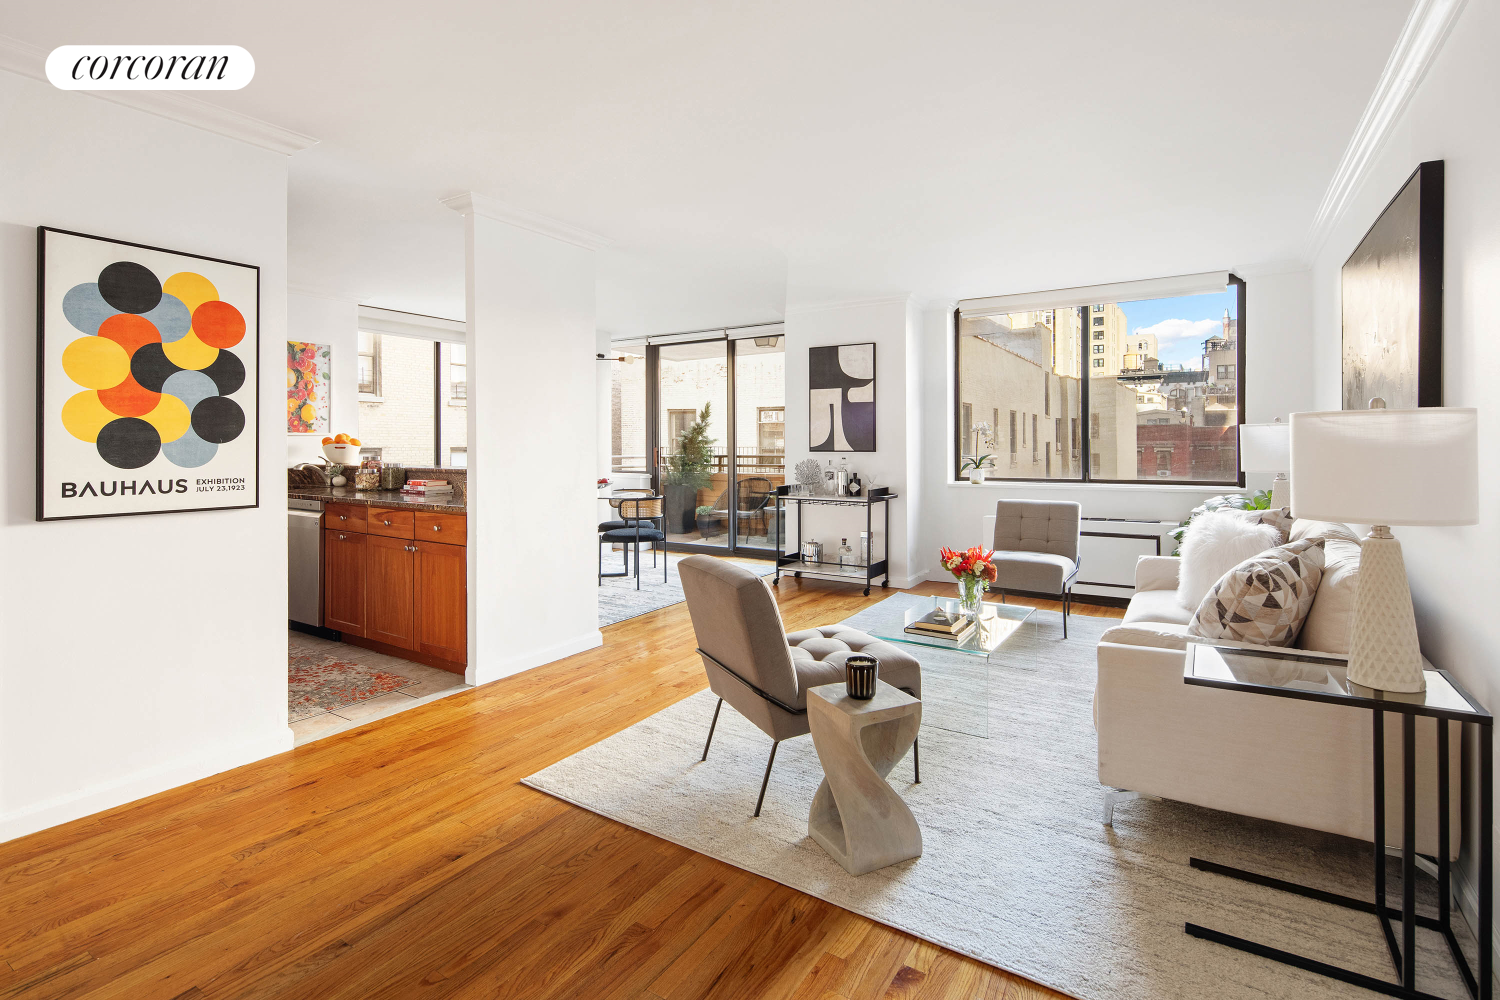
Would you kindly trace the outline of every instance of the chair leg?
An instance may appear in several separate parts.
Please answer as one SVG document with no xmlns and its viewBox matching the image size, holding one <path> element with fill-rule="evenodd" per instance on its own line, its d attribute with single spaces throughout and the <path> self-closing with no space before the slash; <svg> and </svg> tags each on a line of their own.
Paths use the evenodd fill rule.
<svg viewBox="0 0 1500 1000">
<path fill-rule="evenodd" d="M 1006 601 L 1006 593 L 1004 589 L 1000 589 L 1000 603 L 1005 605 Z"/>
<path fill-rule="evenodd" d="M 706 761 L 708 754 L 712 738 L 714 734 L 718 717 L 724 700 L 720 698 L 717 703 L 713 716 L 709 733 L 704 748 L 701 761 Z"/>
<path fill-rule="evenodd" d="M 1071 588 L 1064 591 L 1063 613 L 1064 639 L 1068 638 L 1068 619 L 1070 611 L 1071 599 Z"/>
<path fill-rule="evenodd" d="M 640 574 L 641 570 L 639 548 L 639 541 L 637 540 L 634 544 L 635 576 L 636 590 L 640 590 Z"/>
<path fill-rule="evenodd" d="M 919 750 L 919 739 L 914 738 L 912 749 L 914 768 L 914 783 L 921 784 L 920 773 Z"/>
<path fill-rule="evenodd" d="M 773 743 L 756 807 L 754 813 L 754 817 L 760 817 L 762 806 L 777 748 L 779 745 L 779 740 Z"/>
</svg>

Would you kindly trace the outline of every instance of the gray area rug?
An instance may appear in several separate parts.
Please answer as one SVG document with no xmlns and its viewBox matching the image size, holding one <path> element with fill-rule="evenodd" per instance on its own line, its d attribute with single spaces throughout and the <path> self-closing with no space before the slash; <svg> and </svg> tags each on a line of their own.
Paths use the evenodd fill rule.
<svg viewBox="0 0 1500 1000">
<path fill-rule="evenodd" d="M 1359 842 L 1172 802 L 1143 800 L 1118 806 L 1113 829 L 1102 826 L 1091 713 L 1097 638 L 1112 621 L 1074 616 L 1064 641 L 1058 614 L 1042 612 L 1036 631 L 1023 630 L 979 676 L 973 657 L 913 646 L 924 668 L 923 784 L 912 784 L 910 760 L 899 763 L 889 779 L 911 807 L 924 831 L 923 857 L 857 878 L 848 875 L 806 835 L 807 810 L 822 773 L 810 738 L 787 741 L 778 751 L 762 817 L 751 818 L 770 742 L 732 709 L 722 713 L 708 761 L 698 762 L 716 699 L 705 690 L 526 779 L 528 785 L 646 832 L 764 876 L 917 936 L 1085 1000 L 1324 998 L 1370 998 L 1364 990 L 1184 935 L 1183 922 L 1189 921 L 1392 980 L 1378 926 L 1370 916 L 1191 869 L 1187 858 L 1196 856 L 1362 898 L 1371 898 L 1371 846 Z M 1418 929 L 1418 988 L 1457 1000 L 1466 996 L 1437 933 Z M 967 701 L 985 705 L 988 735 L 975 735 L 971 717 L 936 707 Z M 899 594 L 849 620 L 856 627 L 919 599 Z M 1435 912 L 1434 883 L 1419 874 L 1419 911 Z M 1474 954 L 1472 941 L 1456 920 L 1467 953 Z M 1391 886 L 1400 885 L 1392 858 Z"/>
<path fill-rule="evenodd" d="M 667 578 L 664 583 L 660 561 L 663 553 L 657 552 L 657 563 L 653 567 L 650 553 L 643 547 L 640 587 L 637 591 L 633 562 L 630 577 L 605 577 L 599 587 L 598 600 L 598 623 L 601 628 L 660 609 L 685 600 L 676 567 L 684 555 L 666 555 L 668 563 Z M 761 575 L 768 575 L 776 569 L 770 560 L 728 559 Z M 605 551 L 604 566 L 606 572 L 619 572 L 623 566 L 620 552 Z"/>
</svg>

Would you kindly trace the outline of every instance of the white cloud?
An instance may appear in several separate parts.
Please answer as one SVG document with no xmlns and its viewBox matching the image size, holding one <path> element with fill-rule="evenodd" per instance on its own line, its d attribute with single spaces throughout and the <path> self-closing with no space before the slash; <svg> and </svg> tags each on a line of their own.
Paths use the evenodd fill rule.
<svg viewBox="0 0 1500 1000">
<path fill-rule="evenodd" d="M 1214 319 L 1188 320 L 1181 319 L 1166 319 L 1150 326 L 1139 327 L 1132 331 L 1132 335 L 1156 335 L 1159 345 L 1164 346 L 1174 341 L 1200 341 L 1222 332 L 1222 321 Z"/>
</svg>

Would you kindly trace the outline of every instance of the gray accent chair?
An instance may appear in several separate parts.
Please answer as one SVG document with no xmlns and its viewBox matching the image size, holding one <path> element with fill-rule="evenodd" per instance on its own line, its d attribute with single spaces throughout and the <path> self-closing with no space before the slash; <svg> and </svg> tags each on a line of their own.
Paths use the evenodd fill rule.
<svg viewBox="0 0 1500 1000">
<path fill-rule="evenodd" d="M 725 701 L 773 740 L 754 815 L 759 817 L 778 743 L 809 733 L 806 696 L 809 688 L 844 681 L 844 662 L 852 652 L 863 652 L 878 658 L 880 679 L 921 699 L 921 667 L 916 658 L 902 648 L 851 628 L 835 625 L 786 634 L 776 600 L 764 579 L 744 567 L 702 554 L 681 559 L 678 569 L 710 688 L 718 698 L 702 757 L 706 761 L 719 714 Z M 918 750 L 913 744 L 915 779 L 920 782 Z"/>
<path fill-rule="evenodd" d="M 1007 590 L 1057 595 L 1062 599 L 1064 634 L 1067 638 L 1067 620 L 1071 610 L 1071 589 L 1078 574 L 1081 506 L 1078 502 L 1058 501 L 1002 500 L 997 502 L 993 549 L 997 575 L 996 586 L 1001 592 L 1002 604 Z"/>
</svg>

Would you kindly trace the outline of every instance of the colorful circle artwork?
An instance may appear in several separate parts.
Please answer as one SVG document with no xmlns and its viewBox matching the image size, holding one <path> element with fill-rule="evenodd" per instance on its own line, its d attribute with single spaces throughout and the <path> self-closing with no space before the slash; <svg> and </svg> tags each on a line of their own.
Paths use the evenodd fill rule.
<svg viewBox="0 0 1500 1000">
<path fill-rule="evenodd" d="M 62 425 L 76 439 L 94 444 L 102 460 L 119 469 L 140 469 L 161 455 L 180 468 L 198 468 L 212 459 L 219 445 L 235 440 L 246 430 L 246 412 L 229 397 L 246 381 L 245 363 L 227 350 L 242 342 L 248 325 L 237 307 L 220 299 L 213 283 L 199 273 L 181 272 L 160 280 L 149 268 L 128 260 L 105 265 L 94 281 L 75 285 L 64 294 L 62 308 L 68 323 L 84 335 L 65 346 L 61 360 L 64 373 L 82 389 L 62 405 Z"/>
</svg>

